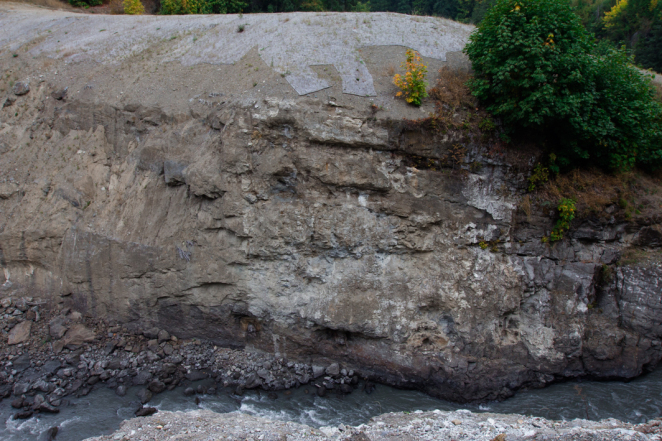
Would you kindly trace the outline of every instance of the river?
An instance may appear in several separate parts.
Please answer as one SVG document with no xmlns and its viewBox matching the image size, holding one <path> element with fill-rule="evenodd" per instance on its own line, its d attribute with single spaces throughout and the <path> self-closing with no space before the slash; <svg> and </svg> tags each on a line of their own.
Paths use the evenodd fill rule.
<svg viewBox="0 0 662 441">
<path fill-rule="evenodd" d="M 555 384 L 543 389 L 524 391 L 505 401 L 477 404 L 461 405 L 433 398 L 421 392 L 401 390 L 379 385 L 371 395 L 359 390 L 345 397 L 331 393 L 323 398 L 316 396 L 314 387 L 304 386 L 296 390 L 278 392 L 275 400 L 268 397 L 266 392 L 248 391 L 241 397 L 231 396 L 228 390 L 222 390 L 215 395 L 198 395 L 200 403 L 196 404 L 195 397 L 184 396 L 182 387 L 155 396 L 149 404 L 161 410 L 185 411 L 203 408 L 218 412 L 244 412 L 272 419 L 295 421 L 315 427 L 344 424 L 358 425 L 381 413 L 439 409 L 444 410 L 468 409 L 475 412 L 516 413 L 554 419 L 567 419 L 584 418 L 597 420 L 611 417 L 633 423 L 640 423 L 662 415 L 662 368 L 629 382 L 612 381 L 608 382 L 578 381 Z M 113 390 L 101 387 L 85 397 L 71 399 L 69 405 L 62 406 L 59 414 L 35 417 L 25 420 L 12 420 L 13 410 L 8 399 L 0 402 L 0 439 L 7 441 L 42 439 L 49 427 L 60 426 L 57 441 L 75 441 L 115 431 L 123 420 L 131 417 L 140 404 L 135 395 L 138 388 L 130 389 L 125 397 L 118 397 Z"/>
</svg>

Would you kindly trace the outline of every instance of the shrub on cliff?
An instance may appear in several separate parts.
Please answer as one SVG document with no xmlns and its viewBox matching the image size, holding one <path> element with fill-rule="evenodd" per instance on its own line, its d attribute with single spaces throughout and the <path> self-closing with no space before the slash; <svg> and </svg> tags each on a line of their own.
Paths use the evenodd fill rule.
<svg viewBox="0 0 662 441">
<path fill-rule="evenodd" d="M 161 0 L 161 8 L 160 13 L 167 15 L 200 14 L 215 14 L 238 13 L 247 8 L 249 3 L 238 0 Z"/>
<path fill-rule="evenodd" d="M 613 169 L 628 169 L 637 163 L 655 167 L 662 164 L 662 107 L 654 98 L 654 90 L 649 80 L 631 65 L 631 59 L 622 51 L 611 50 L 604 56 L 594 55 L 594 38 L 586 31 L 566 0 L 498 0 L 473 35 L 465 50 L 474 65 L 475 77 L 469 84 L 473 94 L 486 104 L 488 111 L 502 119 L 513 135 L 534 135 L 556 153 L 561 165 L 572 166 L 587 162 Z"/>
<path fill-rule="evenodd" d="M 145 10 L 143 5 L 140 0 L 123 0 L 123 9 L 125 14 L 134 15 L 139 15 L 144 14 Z"/>
</svg>

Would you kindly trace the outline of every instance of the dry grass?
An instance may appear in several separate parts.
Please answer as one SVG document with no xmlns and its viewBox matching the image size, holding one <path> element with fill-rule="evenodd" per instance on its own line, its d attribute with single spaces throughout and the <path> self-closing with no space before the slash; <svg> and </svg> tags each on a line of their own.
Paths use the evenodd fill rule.
<svg viewBox="0 0 662 441">
<path fill-rule="evenodd" d="M 599 170 L 584 170 L 576 169 L 571 172 L 557 177 L 544 185 L 536 195 L 537 202 L 552 209 L 556 206 L 561 198 L 573 198 L 576 202 L 578 217 L 596 216 L 606 218 L 612 216 L 625 220 L 646 219 L 659 220 L 662 216 L 662 181 L 659 176 L 650 175 L 638 171 L 614 175 L 605 173 Z"/>
<path fill-rule="evenodd" d="M 660 102 L 662 102 L 662 83 L 658 82 L 653 82 L 653 85 L 655 89 L 656 93 L 656 99 Z"/>
<path fill-rule="evenodd" d="M 111 0 L 109 4 L 109 8 L 111 13 L 116 15 L 125 13 L 124 12 L 124 5 L 123 0 Z"/>
<path fill-rule="evenodd" d="M 77 10 L 66 2 L 59 0 L 0 0 L 0 2 L 11 3 L 24 3 L 47 8 L 52 9 L 73 11 Z"/>
<path fill-rule="evenodd" d="M 453 111 L 463 107 L 474 108 L 477 106 L 477 99 L 471 94 L 469 89 L 466 85 L 467 81 L 471 78 L 470 74 L 464 71 L 455 71 L 450 69 L 445 65 L 439 72 L 439 77 L 435 86 L 429 92 L 430 98 L 442 104 L 449 106 Z"/>
</svg>

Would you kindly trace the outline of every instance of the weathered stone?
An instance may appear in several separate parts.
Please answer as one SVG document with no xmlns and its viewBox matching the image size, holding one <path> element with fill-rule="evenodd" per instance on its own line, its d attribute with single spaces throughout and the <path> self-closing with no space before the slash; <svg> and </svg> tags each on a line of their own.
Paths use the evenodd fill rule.
<svg viewBox="0 0 662 441">
<path fill-rule="evenodd" d="M 63 338 L 63 342 L 66 347 L 76 347 L 82 345 L 83 343 L 95 341 L 96 333 L 91 329 L 82 324 L 73 324 L 66 332 Z"/>
<path fill-rule="evenodd" d="M 115 392 L 118 396 L 122 397 L 126 395 L 127 390 L 125 385 L 118 385 L 116 389 L 115 388 Z"/>
<path fill-rule="evenodd" d="M 135 412 L 135 416 L 138 417 L 144 417 L 152 415 L 158 412 L 159 411 L 155 408 L 151 407 L 142 407 Z"/>
<path fill-rule="evenodd" d="M 139 390 L 136 394 L 136 395 L 139 399 L 142 405 L 148 402 L 152 399 L 152 392 L 148 389 L 144 388 Z"/>
<path fill-rule="evenodd" d="M 27 82 L 17 82 L 14 86 L 12 90 L 12 91 L 15 95 L 20 96 L 27 94 L 30 90 L 29 83 Z"/>
<path fill-rule="evenodd" d="M 184 395 L 189 396 L 191 396 L 195 394 L 195 390 L 193 388 L 189 387 L 187 387 L 184 391 Z"/>
<path fill-rule="evenodd" d="M 156 328 L 151 328 L 147 330 L 143 331 L 143 335 L 147 338 L 151 340 L 153 339 L 157 339 L 158 337 L 159 329 L 155 327 Z"/>
<path fill-rule="evenodd" d="M 29 410 L 27 411 L 19 412 L 14 415 L 13 418 L 14 419 L 27 419 L 31 417 L 32 417 L 33 413 L 34 413 L 33 410 Z"/>
<path fill-rule="evenodd" d="M 170 340 L 170 335 L 167 331 L 163 330 L 159 330 L 157 338 L 158 338 L 158 343 L 160 343 L 165 342 Z"/>
<path fill-rule="evenodd" d="M 340 371 L 340 368 L 338 363 L 333 363 L 327 367 L 325 372 L 326 372 L 327 375 L 335 376 L 339 375 Z"/>
<path fill-rule="evenodd" d="M 22 372 L 29 368 L 31 364 L 31 361 L 30 356 L 28 352 L 26 352 L 21 355 L 17 357 L 13 360 L 13 369 L 14 369 L 19 372 Z"/>
<path fill-rule="evenodd" d="M 318 378 L 325 374 L 325 368 L 321 366 L 312 365 L 313 374 L 313 378 Z"/>
<path fill-rule="evenodd" d="M 166 385 L 162 382 L 158 380 L 153 380 L 148 384 L 148 389 L 152 392 L 156 394 L 163 392 L 166 388 Z"/>
<path fill-rule="evenodd" d="M 32 322 L 26 320 L 13 327 L 8 336 L 8 345 L 14 345 L 28 341 L 30 334 Z"/>
<path fill-rule="evenodd" d="M 197 381 L 205 379 L 209 377 L 209 373 L 207 371 L 203 370 L 197 370 L 193 369 L 195 370 L 191 370 L 191 372 L 186 374 L 186 378 L 190 381 Z"/>
<path fill-rule="evenodd" d="M 67 331 L 66 325 L 68 321 L 65 317 L 59 316 L 53 318 L 49 323 L 49 333 L 52 338 L 57 339 L 62 338 Z"/>
<path fill-rule="evenodd" d="M 148 371 L 144 370 L 140 372 L 133 378 L 133 384 L 136 385 L 144 385 L 148 383 L 152 378 L 152 374 Z"/>
</svg>

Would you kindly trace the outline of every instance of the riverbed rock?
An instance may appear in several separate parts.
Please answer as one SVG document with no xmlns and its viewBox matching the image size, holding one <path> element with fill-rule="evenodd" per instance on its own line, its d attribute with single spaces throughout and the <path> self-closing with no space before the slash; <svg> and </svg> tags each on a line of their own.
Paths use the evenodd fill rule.
<svg viewBox="0 0 662 441">
<path fill-rule="evenodd" d="M 121 397 L 125 396 L 127 392 L 127 390 L 126 386 L 122 384 L 123 385 L 118 385 L 115 391 L 116 394 Z"/>
<path fill-rule="evenodd" d="M 157 408 L 151 407 L 142 407 L 135 412 L 135 416 L 138 417 L 144 417 L 152 415 L 158 412 Z"/>
<path fill-rule="evenodd" d="M 136 385 L 144 385 L 148 383 L 152 378 L 153 377 L 151 373 L 150 372 L 146 370 L 141 370 L 133 379 L 133 384 Z"/>
<path fill-rule="evenodd" d="M 20 323 L 13 327 L 8 336 L 8 345 L 14 345 L 26 342 L 29 338 L 32 324 L 32 321 L 27 320 Z"/>
<path fill-rule="evenodd" d="M 14 413 L 13 419 L 28 419 L 28 418 L 32 417 L 33 413 L 34 413 L 33 410 L 28 410 L 26 411 L 19 412 L 15 414 Z"/>
<path fill-rule="evenodd" d="M 333 363 L 327 367 L 325 371 L 326 374 L 332 376 L 336 376 L 340 374 L 340 368 L 338 363 Z"/>
<path fill-rule="evenodd" d="M 152 392 L 156 394 L 163 392 L 166 388 L 166 385 L 162 382 L 158 380 L 151 380 L 148 386 L 148 389 Z"/>
<path fill-rule="evenodd" d="M 153 394 L 152 393 L 149 389 L 143 388 L 136 393 L 136 395 L 139 399 L 142 405 L 148 402 L 152 399 Z"/>
</svg>

